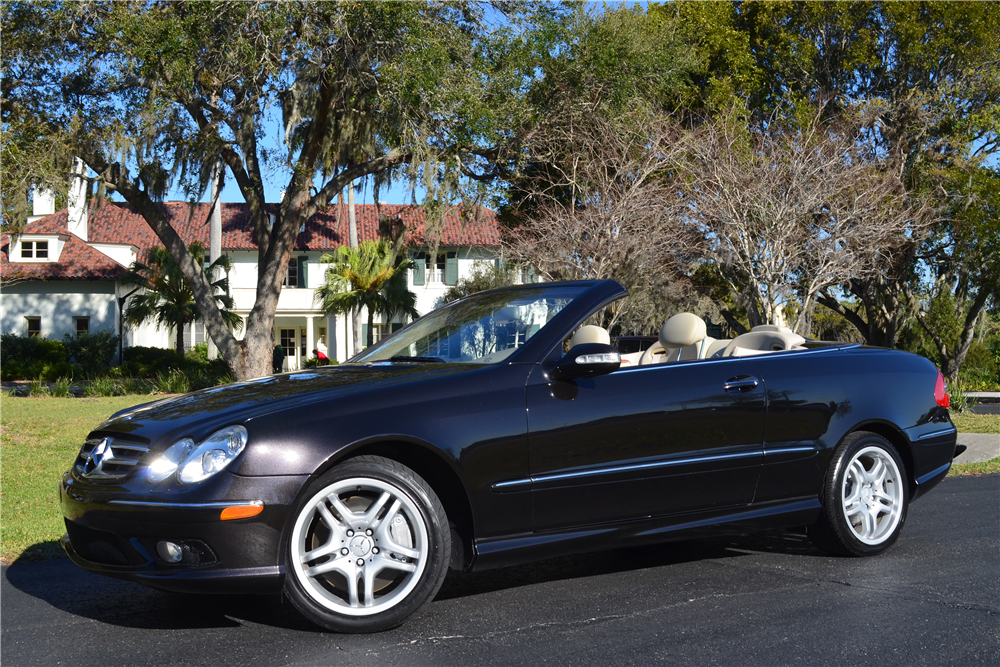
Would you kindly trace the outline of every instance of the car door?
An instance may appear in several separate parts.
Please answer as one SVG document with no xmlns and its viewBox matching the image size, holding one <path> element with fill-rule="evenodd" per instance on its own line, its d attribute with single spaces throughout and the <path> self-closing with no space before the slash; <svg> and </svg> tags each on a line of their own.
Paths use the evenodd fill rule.
<svg viewBox="0 0 1000 667">
<path fill-rule="evenodd" d="M 762 459 L 765 418 L 765 392 L 752 366 L 739 358 L 682 362 L 622 369 L 606 375 L 570 381 L 549 382 L 539 366 L 532 372 L 526 388 L 533 515 L 536 531 L 741 505 L 752 501 Z"/>
</svg>

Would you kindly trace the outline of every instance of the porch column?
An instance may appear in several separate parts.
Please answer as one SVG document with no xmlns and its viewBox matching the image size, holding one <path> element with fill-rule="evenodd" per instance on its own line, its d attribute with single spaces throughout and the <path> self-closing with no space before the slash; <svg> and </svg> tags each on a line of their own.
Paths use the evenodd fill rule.
<svg viewBox="0 0 1000 667">
<path fill-rule="evenodd" d="M 306 359 L 310 358 L 312 351 L 316 347 L 315 342 L 315 316 L 306 316 Z M 300 366 L 304 363 L 305 359 L 300 360 Z"/>
</svg>

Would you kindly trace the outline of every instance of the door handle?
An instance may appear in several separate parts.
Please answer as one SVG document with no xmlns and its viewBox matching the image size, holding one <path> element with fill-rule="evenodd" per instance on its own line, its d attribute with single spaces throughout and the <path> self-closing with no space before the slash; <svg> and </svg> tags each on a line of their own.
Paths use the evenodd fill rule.
<svg viewBox="0 0 1000 667">
<path fill-rule="evenodd" d="M 728 392 L 737 391 L 744 393 L 754 390 L 759 385 L 759 380 L 753 376 L 745 375 L 741 375 L 728 379 L 723 386 L 724 390 Z"/>
</svg>

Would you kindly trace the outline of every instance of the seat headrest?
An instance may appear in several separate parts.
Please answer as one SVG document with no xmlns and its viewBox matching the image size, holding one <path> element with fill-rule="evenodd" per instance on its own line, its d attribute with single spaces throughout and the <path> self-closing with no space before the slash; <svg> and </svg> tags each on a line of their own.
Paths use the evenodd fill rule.
<svg viewBox="0 0 1000 667">
<path fill-rule="evenodd" d="M 659 341 L 664 348 L 681 348 L 704 340 L 707 334 L 707 328 L 705 322 L 692 313 L 680 313 L 668 319 L 662 327 L 659 334 Z"/>
<path fill-rule="evenodd" d="M 575 332 L 570 341 L 571 348 L 577 345 L 589 343 L 595 343 L 610 344 L 610 336 L 607 330 L 601 327 L 594 325 L 586 325 L 581 327 Z"/>
</svg>

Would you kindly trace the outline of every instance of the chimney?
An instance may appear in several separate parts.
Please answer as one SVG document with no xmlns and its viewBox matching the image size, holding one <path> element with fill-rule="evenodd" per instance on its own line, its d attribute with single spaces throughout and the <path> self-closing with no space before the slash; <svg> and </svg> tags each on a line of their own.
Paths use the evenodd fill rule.
<svg viewBox="0 0 1000 667">
<path fill-rule="evenodd" d="M 75 158 L 74 176 L 68 193 L 67 222 L 68 231 L 85 241 L 88 240 L 88 229 L 86 205 L 86 195 L 88 183 L 84 176 L 85 171 L 82 160 Z"/>
<path fill-rule="evenodd" d="M 54 193 L 50 190 L 35 187 L 33 194 L 33 215 L 29 218 L 29 222 L 54 213 L 55 200 Z"/>
</svg>

